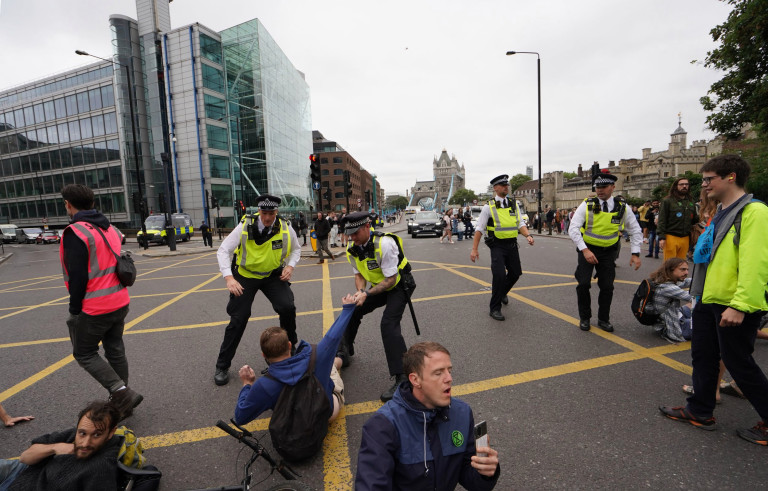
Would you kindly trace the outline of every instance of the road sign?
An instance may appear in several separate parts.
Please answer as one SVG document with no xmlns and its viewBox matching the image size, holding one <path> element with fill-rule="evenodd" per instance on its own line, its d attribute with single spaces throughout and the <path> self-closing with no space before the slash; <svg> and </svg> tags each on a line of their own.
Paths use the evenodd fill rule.
<svg viewBox="0 0 768 491">
<path fill-rule="evenodd" d="M 360 198 L 357 199 L 357 204 L 360 205 L 362 204 L 362 199 Z"/>
<path fill-rule="evenodd" d="M 478 200 L 476 199 L 474 200 L 473 201 L 473 205 L 477 205 L 478 204 Z"/>
<path fill-rule="evenodd" d="M 314 190 L 320 190 L 321 186 L 321 183 L 317 181 L 314 181 L 312 186 Z"/>
</svg>

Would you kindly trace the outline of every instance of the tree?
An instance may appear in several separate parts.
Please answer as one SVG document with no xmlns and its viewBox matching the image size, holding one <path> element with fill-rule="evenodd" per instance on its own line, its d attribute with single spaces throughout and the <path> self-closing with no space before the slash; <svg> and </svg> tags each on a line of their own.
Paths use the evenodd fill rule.
<svg viewBox="0 0 768 491">
<path fill-rule="evenodd" d="M 524 183 L 532 179 L 526 175 L 522 174 L 516 174 L 509 180 L 510 186 L 510 193 L 514 192 L 518 188 Z"/>
<path fill-rule="evenodd" d="M 712 113 L 706 118 L 709 128 L 730 138 L 738 137 L 744 124 L 751 123 L 764 136 L 768 130 L 768 53 L 765 47 L 768 43 L 768 31 L 765 27 L 768 22 L 768 3 L 763 0 L 721 0 L 735 7 L 724 23 L 713 28 L 710 32 L 713 40 L 720 43 L 719 47 L 707 53 L 704 66 L 725 72 L 723 78 L 711 85 L 708 95 L 700 98 L 700 102 L 705 110 Z"/>
<path fill-rule="evenodd" d="M 459 189 L 454 193 L 449 201 L 449 204 L 465 205 L 463 204 L 467 203 L 471 203 L 478 198 L 475 192 L 469 189 Z"/>
<path fill-rule="evenodd" d="M 570 179 L 574 178 L 578 176 L 578 174 L 574 172 L 564 172 L 563 175 L 563 179 Z"/>
<path fill-rule="evenodd" d="M 409 201 L 408 198 L 401 196 L 392 197 L 387 199 L 387 208 L 392 208 L 400 210 L 405 209 L 408 205 Z"/>
</svg>

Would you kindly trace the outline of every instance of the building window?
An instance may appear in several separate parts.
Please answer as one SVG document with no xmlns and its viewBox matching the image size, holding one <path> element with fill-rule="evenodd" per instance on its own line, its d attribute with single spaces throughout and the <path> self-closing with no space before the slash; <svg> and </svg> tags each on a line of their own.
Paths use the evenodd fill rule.
<svg viewBox="0 0 768 491">
<path fill-rule="evenodd" d="M 231 174 L 230 171 L 230 167 L 229 158 L 224 156 L 214 155 L 209 154 L 209 161 L 211 178 L 221 178 L 230 179 Z"/>
<path fill-rule="evenodd" d="M 224 77 L 221 71 L 211 66 L 202 63 L 202 68 L 203 86 L 205 87 L 223 94 L 225 93 L 225 86 Z"/>
<path fill-rule="evenodd" d="M 225 206 L 229 206 L 233 203 L 232 190 L 231 185 L 227 184 L 211 184 L 211 195 L 217 198 L 220 207 Z"/>
<path fill-rule="evenodd" d="M 209 147 L 221 150 L 228 150 L 227 129 L 216 126 L 210 125 L 206 125 L 207 128 L 208 144 Z"/>
<path fill-rule="evenodd" d="M 222 66 L 222 47 L 220 42 L 202 33 L 199 35 L 201 55 L 205 58 Z"/>
<path fill-rule="evenodd" d="M 329 170 L 327 169 L 322 169 L 321 171 L 321 175 L 325 176 L 329 175 Z"/>
<path fill-rule="evenodd" d="M 338 169 L 334 169 L 334 175 L 343 175 L 343 169 L 337 168 Z"/>
<path fill-rule="evenodd" d="M 322 157 L 321 160 L 321 164 L 327 164 L 329 162 L 327 157 Z"/>
<path fill-rule="evenodd" d="M 207 94 L 204 94 L 204 101 L 206 117 L 210 119 L 218 120 L 222 118 L 225 118 L 226 114 L 225 100 L 215 96 Z"/>
<path fill-rule="evenodd" d="M 345 196 L 343 192 L 339 192 L 335 193 L 335 198 L 344 198 Z"/>
<path fill-rule="evenodd" d="M 338 157 L 333 157 L 333 163 L 342 163 L 342 158 L 337 156 Z"/>
<path fill-rule="evenodd" d="M 113 86 L 109 85 L 110 86 L 104 86 L 100 88 L 101 92 L 103 107 L 107 108 L 115 105 L 114 99 L 114 95 Z M 57 107 L 57 116 L 58 114 L 58 105 Z"/>
<path fill-rule="evenodd" d="M 342 180 L 338 180 L 334 182 L 334 186 L 339 187 L 343 187 L 345 184 L 346 183 Z"/>
</svg>

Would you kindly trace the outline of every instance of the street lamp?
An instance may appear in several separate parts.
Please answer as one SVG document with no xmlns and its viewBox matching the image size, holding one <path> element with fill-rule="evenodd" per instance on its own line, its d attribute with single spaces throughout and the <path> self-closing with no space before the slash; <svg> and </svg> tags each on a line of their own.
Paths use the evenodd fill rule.
<svg viewBox="0 0 768 491">
<path fill-rule="evenodd" d="M 235 118 L 237 131 L 238 160 L 239 167 L 240 171 L 240 183 L 241 199 L 245 206 L 244 183 L 244 168 L 242 160 L 242 153 L 241 149 L 242 145 L 241 137 L 240 122 L 240 116 L 230 115 L 225 118 Z M 235 222 L 237 223 L 241 217 L 235 216 Z M 217 121 L 223 121 L 224 117 L 222 117 L 217 119 Z M 227 123 L 228 129 L 229 133 L 229 125 Z"/>
<path fill-rule="evenodd" d="M 538 233 L 542 234 L 542 179 L 541 156 L 541 94 L 540 71 L 540 57 L 538 52 L 508 51 L 505 54 L 509 56 L 517 54 L 529 54 L 536 55 L 537 59 L 537 82 L 538 104 L 538 219 Z"/>
<path fill-rule="evenodd" d="M 137 176 L 137 185 L 140 203 L 144 204 L 143 194 L 141 184 L 141 173 L 139 159 L 138 143 L 136 130 L 133 97 L 133 85 L 131 82 L 130 67 L 126 64 L 119 63 L 113 59 L 113 60 L 106 59 L 86 52 L 81 50 L 76 50 L 75 53 L 82 56 L 88 56 L 115 64 L 124 68 L 126 73 L 127 78 L 129 101 L 132 133 L 133 139 L 135 165 Z M 141 222 L 141 227 L 144 239 L 143 244 L 144 250 L 148 249 L 148 244 L 144 213 L 143 207 L 139 207 L 139 211 Z"/>
</svg>

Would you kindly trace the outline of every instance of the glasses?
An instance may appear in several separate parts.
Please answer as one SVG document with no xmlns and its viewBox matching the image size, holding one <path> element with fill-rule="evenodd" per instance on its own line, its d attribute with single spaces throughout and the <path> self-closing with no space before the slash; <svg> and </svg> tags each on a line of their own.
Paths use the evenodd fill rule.
<svg viewBox="0 0 768 491">
<path fill-rule="evenodd" d="M 709 185 L 713 179 L 718 178 L 723 179 L 723 177 L 716 175 L 714 176 L 702 177 L 702 183 L 705 184 Z"/>
</svg>

